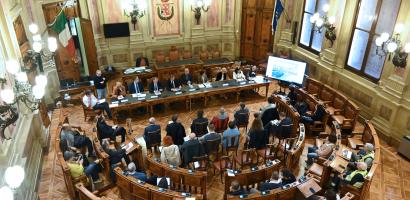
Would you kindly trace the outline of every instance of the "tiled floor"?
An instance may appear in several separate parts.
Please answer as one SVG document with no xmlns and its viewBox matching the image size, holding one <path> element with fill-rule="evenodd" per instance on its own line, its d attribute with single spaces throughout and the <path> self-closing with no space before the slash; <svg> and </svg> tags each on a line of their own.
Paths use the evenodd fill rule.
<svg viewBox="0 0 410 200">
<path fill-rule="evenodd" d="M 367 199 L 375 200 L 382 199 L 410 199 L 410 162 L 397 155 L 396 151 L 384 143 L 382 146 L 382 165 L 378 168 L 372 183 L 370 195 Z M 39 192 L 40 199 L 69 199 L 66 191 L 61 169 L 56 159 L 54 149 L 55 133 L 57 129 L 58 118 L 60 114 L 60 110 L 58 109 L 53 112 L 52 119 L 50 145 L 48 151 L 44 154 L 42 174 Z M 186 111 L 184 103 L 176 103 L 172 105 L 165 111 L 156 113 L 157 122 L 161 125 L 163 136 L 165 133 L 165 127 L 174 111 L 180 115 L 180 121 L 184 124 L 188 133 L 190 124 L 195 115 L 196 110 L 202 108 L 202 102 L 198 101 L 193 106 L 194 108 L 192 112 Z M 206 116 L 210 118 L 218 113 L 219 107 L 223 104 L 230 117 L 233 117 L 233 111 L 239 106 L 230 98 L 227 100 L 215 97 L 205 110 Z M 94 123 L 90 121 L 85 122 L 83 116 L 82 108 L 79 106 L 68 108 L 64 108 L 62 111 L 68 114 L 71 123 L 81 125 L 88 134 L 92 134 L 92 130 Z M 210 173 L 209 182 L 208 199 L 222 199 L 223 193 L 223 186 L 220 181 L 219 176 L 212 177 L 212 173 Z M 144 128 L 147 124 L 148 115 L 137 115 L 131 112 L 133 120 L 133 134 L 137 136 L 141 136 Z M 252 113 L 258 110 L 265 102 L 264 98 L 256 95 L 251 95 L 244 99 Z M 105 194 L 114 199 L 119 199 L 118 194 L 118 190 L 115 188 Z M 305 152 L 301 159 L 305 159 Z"/>
</svg>

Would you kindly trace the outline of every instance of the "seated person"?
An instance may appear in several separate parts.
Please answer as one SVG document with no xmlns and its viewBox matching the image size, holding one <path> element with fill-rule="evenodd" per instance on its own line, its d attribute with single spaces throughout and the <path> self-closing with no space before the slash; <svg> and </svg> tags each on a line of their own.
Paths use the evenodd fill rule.
<svg viewBox="0 0 410 200">
<path fill-rule="evenodd" d="M 227 113 L 226 113 L 224 108 L 222 106 L 219 111 L 219 115 L 218 116 L 214 116 L 210 123 L 214 125 L 215 127 L 215 131 L 218 133 L 220 133 L 227 129 L 227 126 L 229 121 L 229 117 Z"/>
<path fill-rule="evenodd" d="M 216 77 L 216 81 L 223 81 L 228 80 L 228 77 L 227 70 L 224 66 L 219 73 L 218 73 Z"/>
<path fill-rule="evenodd" d="M 174 114 L 172 117 L 172 121 L 167 125 L 166 130 L 168 137 L 169 135 L 177 146 L 182 145 L 184 141 L 184 137 L 186 137 L 185 129 L 183 125 L 179 122 L 178 121 L 178 114 Z"/>
<path fill-rule="evenodd" d="M 144 87 L 141 81 L 140 81 L 138 76 L 136 76 L 133 82 L 128 85 L 128 90 L 130 94 L 141 93 L 145 92 L 144 91 Z"/>
<path fill-rule="evenodd" d="M 282 178 L 282 184 L 284 185 L 288 185 L 286 184 L 292 183 L 296 181 L 296 177 L 294 175 L 289 169 L 284 168 L 281 170 Z"/>
<path fill-rule="evenodd" d="M 116 141 L 116 136 L 122 135 L 121 136 L 121 143 L 125 143 L 125 139 L 126 131 L 124 127 L 121 127 L 117 125 L 111 126 L 107 124 L 103 115 L 102 115 L 97 118 L 97 128 L 99 139 L 100 140 L 107 138 L 110 138 L 111 140 Z"/>
<path fill-rule="evenodd" d="M 126 150 L 121 148 L 122 149 L 116 150 L 118 149 L 112 149 L 109 147 L 109 143 L 108 140 L 104 139 L 101 144 L 104 151 L 109 155 L 110 173 L 111 181 L 112 179 L 115 184 L 116 180 L 115 174 L 113 169 L 117 167 L 122 163 L 123 159 L 127 164 L 131 162 L 130 161 L 126 153 Z"/>
<path fill-rule="evenodd" d="M 202 70 L 199 72 L 198 83 L 199 84 L 204 84 L 209 82 L 208 79 L 208 78 L 204 70 Z"/>
<path fill-rule="evenodd" d="M 201 127 L 197 124 L 208 124 L 208 119 L 204 117 L 204 111 L 202 110 L 198 110 L 197 113 L 197 118 L 193 120 L 193 121 L 191 125 L 191 132 L 195 133 L 200 136 L 201 136 L 206 133 L 207 133 L 207 126 Z M 201 129 L 202 128 L 204 129 Z"/>
<path fill-rule="evenodd" d="M 352 187 L 360 188 L 362 187 L 366 176 L 368 172 L 367 169 L 368 167 L 366 163 L 364 162 L 359 162 L 356 164 L 357 168 L 356 170 L 352 172 L 348 172 L 343 174 L 340 174 L 340 178 L 343 178 L 342 184 L 348 184 L 354 186 Z"/>
<path fill-rule="evenodd" d="M 304 123 L 312 124 L 315 122 L 313 121 L 318 121 L 322 120 L 323 116 L 324 116 L 326 111 L 325 110 L 324 105 L 319 103 L 320 104 L 316 104 L 315 108 L 315 112 L 314 110 L 313 114 L 309 114 L 301 115 L 301 121 Z"/>
<path fill-rule="evenodd" d="M 246 80 L 246 78 L 241 69 L 240 70 L 240 66 L 239 66 L 237 67 L 236 67 L 233 73 L 233 79 L 238 81 L 242 81 Z"/>
<path fill-rule="evenodd" d="M 267 118 L 265 119 L 269 121 L 268 122 L 279 118 L 279 116 L 274 99 L 273 97 L 268 97 L 268 105 L 261 108 L 260 107 L 261 117 L 263 118 Z M 274 109 L 273 112 L 264 114 L 266 113 L 265 112 L 270 110 L 273 109 Z"/>
<path fill-rule="evenodd" d="M 257 73 L 257 68 L 254 64 L 251 69 L 248 73 L 248 78 L 251 79 L 256 77 Z"/>
<path fill-rule="evenodd" d="M 101 110 L 106 112 L 110 120 L 111 118 L 112 120 L 112 114 L 108 103 L 106 102 L 99 103 L 99 102 L 91 90 L 87 90 L 85 93 L 85 95 L 82 100 L 84 105 L 89 109 L 97 110 Z"/>
<path fill-rule="evenodd" d="M 293 84 L 292 84 L 290 85 L 289 86 L 289 93 L 287 95 L 288 99 L 289 97 L 290 104 L 294 106 L 296 104 L 297 100 L 297 96 L 296 91 L 295 92 L 297 86 Z"/>
<path fill-rule="evenodd" d="M 261 184 L 260 185 L 259 190 L 262 191 L 270 190 L 282 187 L 282 181 L 280 177 L 278 172 L 277 171 L 273 171 L 271 178 L 268 181 Z"/>
<path fill-rule="evenodd" d="M 279 115 L 279 121 L 275 123 L 275 121 L 272 121 L 265 126 L 265 130 L 269 132 L 272 128 L 274 133 L 274 134 L 283 138 L 289 138 L 291 134 L 290 129 L 290 126 L 288 130 L 287 128 L 284 128 L 292 125 L 292 121 L 288 116 L 287 118 L 286 113 L 282 112 L 280 112 Z"/>
<path fill-rule="evenodd" d="M 158 81 L 158 77 L 154 77 L 152 83 L 150 83 L 149 87 L 149 91 L 152 93 L 158 92 L 162 92 L 163 90 L 163 88 L 160 82 Z"/>
<path fill-rule="evenodd" d="M 117 81 L 115 85 L 112 89 L 112 98 L 123 98 L 126 94 L 126 90 L 124 86 L 123 86 L 121 82 Z"/>
<path fill-rule="evenodd" d="M 159 179 L 159 180 L 157 184 L 158 187 L 162 188 L 167 189 L 169 188 L 169 184 L 167 178 L 168 177 L 162 177 L 160 178 Z"/>
<path fill-rule="evenodd" d="M 230 121 L 228 124 L 228 129 L 223 132 L 223 146 L 224 148 L 238 146 L 239 138 L 240 133 L 238 129 L 233 121 Z M 233 144 L 231 143 L 232 141 L 230 139 L 231 137 L 235 137 L 235 140 Z M 229 137 L 229 141 L 227 141 L 227 140 Z"/>
<path fill-rule="evenodd" d="M 68 161 L 67 162 L 67 166 L 69 167 L 72 179 L 76 179 L 85 174 L 87 176 L 91 176 L 93 182 L 99 182 L 99 169 L 98 165 L 100 162 L 100 160 L 96 160 L 92 163 L 88 163 L 87 159 L 80 156 L 76 158 L 73 153 L 74 152 L 66 151 L 63 156 L 64 156 L 64 160 Z"/>
<path fill-rule="evenodd" d="M 267 132 L 263 129 L 263 127 L 261 119 L 256 115 L 254 120 L 252 123 L 250 128 L 248 132 L 247 140 L 249 141 L 248 148 L 253 148 L 260 149 L 265 148 L 269 140 Z"/>
<path fill-rule="evenodd" d="M 204 135 L 200 138 L 199 139 L 200 142 L 205 144 L 207 141 L 219 139 L 219 140 L 221 139 L 221 135 L 215 132 L 215 127 L 214 125 L 210 123 L 207 128 L 208 129 L 208 133 Z"/>
<path fill-rule="evenodd" d="M 142 172 L 137 172 L 136 170 L 136 166 L 134 162 L 130 162 L 128 165 L 128 168 L 127 175 L 134 177 L 136 179 L 146 182 L 147 180 L 147 174 Z"/>
<path fill-rule="evenodd" d="M 178 167 L 181 163 L 180 154 L 178 146 L 174 144 L 171 137 L 169 136 L 165 136 L 163 139 L 162 144 L 162 148 L 160 157 L 161 161 L 161 162 L 176 166 Z"/>
<path fill-rule="evenodd" d="M 240 107 L 239 109 L 235 111 L 234 116 L 236 126 L 237 124 L 238 126 L 241 121 L 243 124 L 246 119 L 242 119 L 243 116 L 248 116 L 249 114 L 249 110 L 246 106 L 244 102 L 240 102 Z M 250 120 L 248 119 L 247 119 L 248 121 Z"/>
<path fill-rule="evenodd" d="M 175 91 L 173 92 L 181 90 L 181 86 L 178 80 L 175 80 L 175 77 L 173 73 L 172 75 L 171 73 L 170 78 L 167 82 L 167 86 L 169 91 Z"/>
<path fill-rule="evenodd" d="M 313 159 L 319 158 L 320 157 L 326 159 L 332 154 L 334 148 L 337 141 L 337 136 L 334 134 L 330 134 L 329 136 L 323 144 L 319 147 L 308 147 L 308 151 L 307 158 L 308 158 L 307 163 L 309 165 L 313 164 Z"/>
<path fill-rule="evenodd" d="M 140 67 L 149 66 L 149 63 L 147 58 L 142 56 L 140 58 L 139 56 L 136 60 L 136 67 Z"/>
<path fill-rule="evenodd" d="M 161 140 L 161 130 L 160 126 L 156 124 L 156 121 L 154 117 L 150 117 L 152 118 L 149 118 L 149 124 L 144 130 L 144 136 L 143 136 L 147 146 L 149 146 L 153 143 L 160 142 Z M 149 133 L 153 133 L 157 131 L 158 131 L 159 129 L 159 131 L 155 137 L 157 139 L 159 139 L 159 141 L 150 141 Z"/>
<path fill-rule="evenodd" d="M 192 75 L 190 73 L 189 68 L 185 68 L 184 70 L 184 74 L 182 75 L 181 76 L 180 81 L 182 85 L 191 85 L 193 83 L 192 80 Z"/>
<path fill-rule="evenodd" d="M 241 187 L 238 181 L 235 180 L 231 182 L 230 191 L 229 190 L 229 195 L 238 196 L 243 195 L 248 193 L 242 188 L 244 187 Z"/>
<path fill-rule="evenodd" d="M 197 157 L 202 156 L 204 155 L 204 151 L 203 147 L 200 143 L 198 139 L 196 137 L 195 133 L 191 133 L 190 135 L 189 133 L 189 140 L 186 141 L 182 144 L 181 149 L 181 153 L 183 157 L 183 166 L 188 166 L 188 165 L 192 160 L 193 157 Z"/>
<path fill-rule="evenodd" d="M 92 144 L 91 140 L 86 136 L 84 135 L 79 131 L 80 127 L 76 127 L 74 128 L 69 124 L 66 123 L 62 125 L 62 129 L 60 138 L 62 142 L 66 142 L 68 148 L 63 151 L 70 150 L 77 151 L 83 147 L 87 147 L 88 151 L 88 156 L 91 157 L 91 156 L 95 157 L 95 153 Z"/>
<path fill-rule="evenodd" d="M 308 198 L 308 200 L 340 200 L 340 196 L 338 195 L 334 189 L 327 189 L 324 194 L 323 196 L 318 195 L 314 195 Z"/>
<path fill-rule="evenodd" d="M 294 107 L 298 112 L 300 116 L 301 116 L 305 115 L 309 108 L 308 107 L 307 103 L 303 101 L 299 101 L 297 99 L 295 104 Z"/>
<path fill-rule="evenodd" d="M 352 156 L 351 161 L 354 162 L 365 162 L 368 168 L 369 169 L 370 169 L 373 163 L 374 157 L 375 155 L 374 148 L 373 144 L 369 143 L 365 143 L 364 146 L 364 148 L 358 152 L 358 154 L 353 153 Z M 354 163 L 349 163 L 349 168 L 353 169 L 357 169 L 356 164 L 357 166 L 357 163 L 355 163 L 356 165 L 351 165 L 354 164 Z"/>
</svg>

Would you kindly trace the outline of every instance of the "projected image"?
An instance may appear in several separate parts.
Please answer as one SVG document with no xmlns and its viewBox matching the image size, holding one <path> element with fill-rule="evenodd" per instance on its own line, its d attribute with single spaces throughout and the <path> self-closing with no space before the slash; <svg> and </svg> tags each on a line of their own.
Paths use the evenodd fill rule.
<svg viewBox="0 0 410 200">
<path fill-rule="evenodd" d="M 276 57 L 270 56 L 268 62 L 266 73 L 266 76 L 275 79 L 279 80 L 298 84 L 302 84 L 303 83 L 304 75 L 306 68 L 306 63 L 290 60 Z"/>
</svg>

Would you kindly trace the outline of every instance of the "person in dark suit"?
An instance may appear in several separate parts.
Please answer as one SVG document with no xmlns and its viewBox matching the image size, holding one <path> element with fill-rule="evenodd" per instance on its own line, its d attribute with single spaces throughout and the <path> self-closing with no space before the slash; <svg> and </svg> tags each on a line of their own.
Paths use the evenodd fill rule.
<svg viewBox="0 0 410 200">
<path fill-rule="evenodd" d="M 170 78 L 167 82 L 167 87 L 169 91 L 177 91 L 181 89 L 181 85 L 179 81 L 174 79 L 176 78 L 175 77 L 173 73 L 172 75 L 171 73 Z"/>
<path fill-rule="evenodd" d="M 236 110 L 234 114 L 235 123 L 237 126 L 242 123 L 244 124 L 245 123 L 247 124 L 249 120 L 249 110 L 246 106 L 244 102 L 240 102 L 240 109 Z M 245 117 L 246 116 L 248 117 Z"/>
<path fill-rule="evenodd" d="M 282 178 L 282 184 L 285 185 L 292 183 L 296 181 L 296 178 L 294 174 L 288 169 L 284 168 L 281 170 Z"/>
<path fill-rule="evenodd" d="M 307 123 L 311 124 L 315 121 L 320 121 L 323 117 L 324 116 L 326 111 L 325 110 L 324 105 L 319 103 L 320 104 L 316 104 L 314 113 L 309 115 L 310 114 L 306 114 L 301 116 L 301 120 L 303 123 Z"/>
<path fill-rule="evenodd" d="M 253 121 L 248 133 L 248 140 L 249 142 L 248 147 L 251 148 L 261 149 L 266 147 L 266 145 L 269 140 L 267 133 L 263 128 L 262 122 L 259 116 L 259 114 L 255 114 L 254 117 L 255 117 L 254 121 Z"/>
<path fill-rule="evenodd" d="M 197 157 L 202 156 L 204 155 L 204 151 L 203 147 L 200 143 L 198 139 L 196 137 L 195 133 L 191 133 L 190 135 L 189 133 L 189 140 L 184 142 L 181 147 L 181 153 L 183 157 L 183 166 L 188 166 L 188 165 L 192 160 L 193 157 Z"/>
<path fill-rule="evenodd" d="M 264 126 L 265 126 L 271 121 L 277 119 L 279 119 L 279 114 L 277 110 L 275 102 L 273 97 L 268 97 L 268 105 L 260 109 L 261 111 L 261 118 Z"/>
<path fill-rule="evenodd" d="M 195 133 L 199 137 L 207 133 L 207 126 L 200 127 L 199 124 L 208 124 L 209 122 L 209 120 L 208 119 L 204 117 L 204 111 L 202 110 L 198 110 L 197 113 L 197 118 L 193 120 L 193 121 L 191 125 L 191 132 Z"/>
<path fill-rule="evenodd" d="M 149 90 L 152 94 L 153 93 L 156 91 L 162 92 L 163 90 L 162 84 L 158 81 L 158 77 L 154 77 L 152 83 L 151 82 L 149 86 Z"/>
<path fill-rule="evenodd" d="M 213 124 L 209 124 L 208 127 L 208 133 L 204 135 L 200 138 L 199 139 L 200 142 L 205 143 L 208 141 L 212 140 L 221 139 L 221 135 L 215 132 L 215 126 Z"/>
<path fill-rule="evenodd" d="M 289 97 L 290 104 L 294 106 L 296 104 L 297 100 L 296 88 L 297 86 L 293 84 L 292 83 L 289 87 L 289 91 L 290 90 L 288 94 L 287 95 L 288 99 Z"/>
<path fill-rule="evenodd" d="M 277 171 L 273 171 L 272 175 L 269 181 L 265 182 L 261 184 L 260 185 L 259 190 L 262 191 L 270 190 L 282 187 L 283 186 L 282 181 L 280 177 L 278 172 Z"/>
<path fill-rule="evenodd" d="M 130 94 L 141 93 L 145 92 L 144 91 L 144 87 L 141 81 L 140 82 L 138 75 L 134 80 L 133 82 L 128 85 L 128 90 Z"/>
<path fill-rule="evenodd" d="M 150 66 L 149 65 L 149 63 L 147 58 L 145 57 L 141 57 L 143 56 L 139 57 L 136 59 L 136 67 Z"/>
<path fill-rule="evenodd" d="M 167 135 L 172 137 L 173 140 L 175 145 L 182 145 L 184 141 L 184 137 L 186 137 L 185 129 L 183 125 L 179 122 L 177 121 L 178 119 L 178 115 L 176 114 L 175 113 L 172 117 L 172 121 L 167 125 L 166 129 Z"/>
<path fill-rule="evenodd" d="M 222 71 L 218 73 L 216 77 L 216 81 L 221 81 L 228 80 L 228 77 L 227 70 L 224 66 L 221 70 Z"/>
<path fill-rule="evenodd" d="M 116 178 L 113 169 L 120 165 L 120 164 L 122 161 L 123 158 L 127 164 L 130 163 L 130 159 L 128 157 L 126 153 L 126 150 L 121 148 L 122 149 L 116 150 L 118 149 L 112 149 L 109 147 L 109 143 L 108 140 L 102 140 L 102 147 L 105 152 L 109 155 L 110 172 L 110 176 L 114 183 L 115 181 L 116 183 Z"/>
<path fill-rule="evenodd" d="M 192 84 L 192 75 L 190 73 L 189 69 L 187 68 L 184 69 L 184 73 L 181 77 L 180 80 L 181 84 L 185 85 L 189 85 Z"/>
<path fill-rule="evenodd" d="M 289 138 L 291 133 L 290 130 L 291 130 L 290 127 L 292 125 L 292 121 L 288 116 L 287 118 L 286 113 L 282 112 L 280 112 L 279 115 L 279 119 L 278 123 L 275 124 L 274 121 L 272 121 L 265 126 L 265 130 L 270 132 L 271 129 L 273 133 L 277 135 L 279 135 L 284 138 Z"/>
<path fill-rule="evenodd" d="M 248 78 L 255 78 L 257 74 L 257 68 L 254 64 L 254 67 L 253 65 L 251 69 L 248 73 Z"/>
<path fill-rule="evenodd" d="M 244 188 L 240 186 L 239 182 L 236 180 L 235 180 L 231 182 L 231 185 L 229 191 L 229 195 L 238 196 L 243 195 L 248 193 L 244 190 Z"/>
<path fill-rule="evenodd" d="M 103 115 L 102 115 L 98 117 L 97 122 L 97 129 L 99 137 L 99 141 L 100 140 L 107 138 L 111 138 L 110 139 L 115 141 L 117 136 L 121 135 L 121 143 L 125 142 L 125 137 L 126 131 L 124 127 L 121 127 L 117 125 L 111 126 L 107 124 Z"/>
<path fill-rule="evenodd" d="M 161 142 L 161 131 L 160 126 L 156 124 L 156 121 L 154 117 L 151 117 L 149 120 L 149 124 L 144 130 L 144 136 L 143 136 L 145 141 L 148 147 L 151 143 Z M 150 141 L 149 137 L 149 133 L 151 133 L 157 131 L 159 130 L 158 135 L 155 137 L 157 141 Z"/>
</svg>

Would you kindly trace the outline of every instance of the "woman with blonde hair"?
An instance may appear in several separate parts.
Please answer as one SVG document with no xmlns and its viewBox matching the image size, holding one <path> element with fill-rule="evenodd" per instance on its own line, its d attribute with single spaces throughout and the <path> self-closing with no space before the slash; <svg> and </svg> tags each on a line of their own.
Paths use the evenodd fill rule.
<svg viewBox="0 0 410 200">
<path fill-rule="evenodd" d="M 173 143 L 172 137 L 168 136 L 165 136 L 163 139 L 162 143 L 163 147 L 161 151 L 161 155 L 160 156 L 161 162 L 163 162 L 171 165 L 178 166 L 181 164 L 180 154 L 178 146 Z"/>
<path fill-rule="evenodd" d="M 115 85 L 112 90 L 112 98 L 121 98 L 125 96 L 126 94 L 126 90 L 124 86 L 123 86 L 121 82 L 117 81 Z"/>
</svg>

